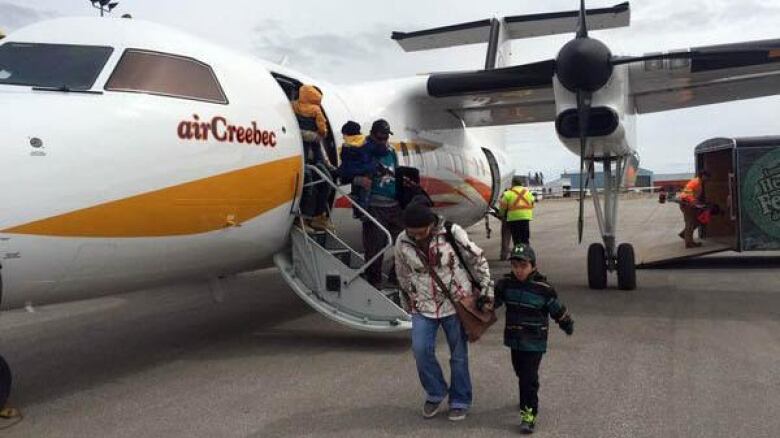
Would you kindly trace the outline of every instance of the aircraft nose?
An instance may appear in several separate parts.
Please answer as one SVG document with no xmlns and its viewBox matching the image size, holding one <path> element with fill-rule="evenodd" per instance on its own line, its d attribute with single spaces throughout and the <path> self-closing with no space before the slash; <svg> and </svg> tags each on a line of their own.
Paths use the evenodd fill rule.
<svg viewBox="0 0 780 438">
<path fill-rule="evenodd" d="M 35 214 L 44 207 L 34 200 L 67 182 L 67 178 L 57 181 L 60 158 L 65 158 L 71 151 L 59 144 L 66 132 L 73 130 L 72 121 L 67 118 L 68 112 L 57 110 L 56 103 L 31 94 L 27 88 L 23 92 L 15 90 L 0 91 L 0 119 L 2 123 L 0 130 L 0 162 L 2 166 L 0 173 L 0 230 L 13 226 Z M 75 177 L 72 172 L 68 178 Z"/>
</svg>

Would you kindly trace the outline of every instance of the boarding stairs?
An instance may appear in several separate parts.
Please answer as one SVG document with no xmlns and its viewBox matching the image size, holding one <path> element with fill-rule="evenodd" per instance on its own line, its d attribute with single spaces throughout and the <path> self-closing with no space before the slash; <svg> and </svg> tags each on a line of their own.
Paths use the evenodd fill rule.
<svg viewBox="0 0 780 438">
<path fill-rule="evenodd" d="M 377 255 L 367 261 L 334 231 L 313 231 L 304 226 L 304 218 L 299 209 L 290 213 L 295 216 L 295 223 L 290 232 L 291 245 L 287 251 L 275 254 L 274 261 L 288 285 L 310 306 L 328 318 L 355 329 L 378 332 L 387 332 L 407 330 L 411 328 L 411 316 L 399 306 L 399 296 L 397 288 L 377 289 L 361 276 L 374 260 L 381 260 L 393 246 L 390 233 L 380 222 L 361 207 L 319 168 L 307 164 L 306 169 L 318 175 L 321 179 L 304 184 L 304 189 L 320 184 L 327 184 L 359 210 L 385 233 L 388 243 Z"/>
</svg>

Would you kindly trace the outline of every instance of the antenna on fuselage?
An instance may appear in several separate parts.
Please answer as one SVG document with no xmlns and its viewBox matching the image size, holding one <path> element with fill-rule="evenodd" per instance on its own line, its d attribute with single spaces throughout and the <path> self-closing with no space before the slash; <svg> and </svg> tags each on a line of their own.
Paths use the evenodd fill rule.
<svg viewBox="0 0 780 438">
<path fill-rule="evenodd" d="M 100 16 L 103 17 L 106 12 L 110 13 L 117 5 L 118 7 L 119 2 L 113 2 L 110 0 L 89 0 L 92 4 L 93 7 L 100 10 Z"/>
</svg>

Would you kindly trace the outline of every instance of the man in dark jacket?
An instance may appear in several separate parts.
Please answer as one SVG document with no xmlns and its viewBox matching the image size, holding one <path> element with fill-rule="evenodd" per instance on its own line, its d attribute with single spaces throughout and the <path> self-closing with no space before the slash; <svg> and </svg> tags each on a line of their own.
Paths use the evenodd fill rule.
<svg viewBox="0 0 780 438">
<path fill-rule="evenodd" d="M 559 302 L 555 289 L 548 283 L 546 278 L 536 270 L 536 258 L 534 250 L 528 245 L 522 243 L 515 246 L 510 255 L 512 271 L 495 284 L 495 306 L 506 304 L 506 323 L 504 335 L 504 345 L 510 348 L 513 368 L 518 378 L 521 413 L 521 432 L 527 434 L 533 433 L 538 413 L 538 397 L 539 383 L 538 372 L 542 357 L 547 348 L 548 326 L 548 318 L 552 318 L 567 335 L 573 334 L 573 322 L 564 305 Z"/>
<path fill-rule="evenodd" d="M 375 171 L 372 176 L 371 191 L 368 212 L 389 231 L 394 242 L 403 227 L 401 223 L 401 211 L 396 192 L 395 171 L 398 165 L 397 155 L 389 143 L 389 138 L 393 133 L 388 122 L 383 119 L 377 119 L 372 125 L 369 136 L 363 147 L 376 163 Z M 362 233 L 365 255 L 365 260 L 369 260 L 381 251 L 387 243 L 385 233 L 370 220 L 364 220 Z M 382 262 L 381 258 L 372 263 L 366 271 L 366 279 L 374 286 L 380 289 L 382 282 Z M 391 280 L 395 277 L 394 269 L 391 269 Z"/>
</svg>

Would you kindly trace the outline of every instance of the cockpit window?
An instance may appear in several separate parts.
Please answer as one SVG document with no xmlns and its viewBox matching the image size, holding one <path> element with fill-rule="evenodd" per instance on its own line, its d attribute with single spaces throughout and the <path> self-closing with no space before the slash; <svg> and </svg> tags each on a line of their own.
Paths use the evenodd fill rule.
<svg viewBox="0 0 780 438">
<path fill-rule="evenodd" d="M 210 66 L 194 59 L 176 55 L 132 49 L 128 49 L 123 55 L 107 83 L 105 89 L 111 91 L 124 91 L 145 93 L 224 104 L 229 103 L 219 83 Z"/>
<path fill-rule="evenodd" d="M 53 88 L 73 90 L 90 90 L 113 50 L 111 47 L 8 42 L 0 46 L 0 84 Z"/>
</svg>

